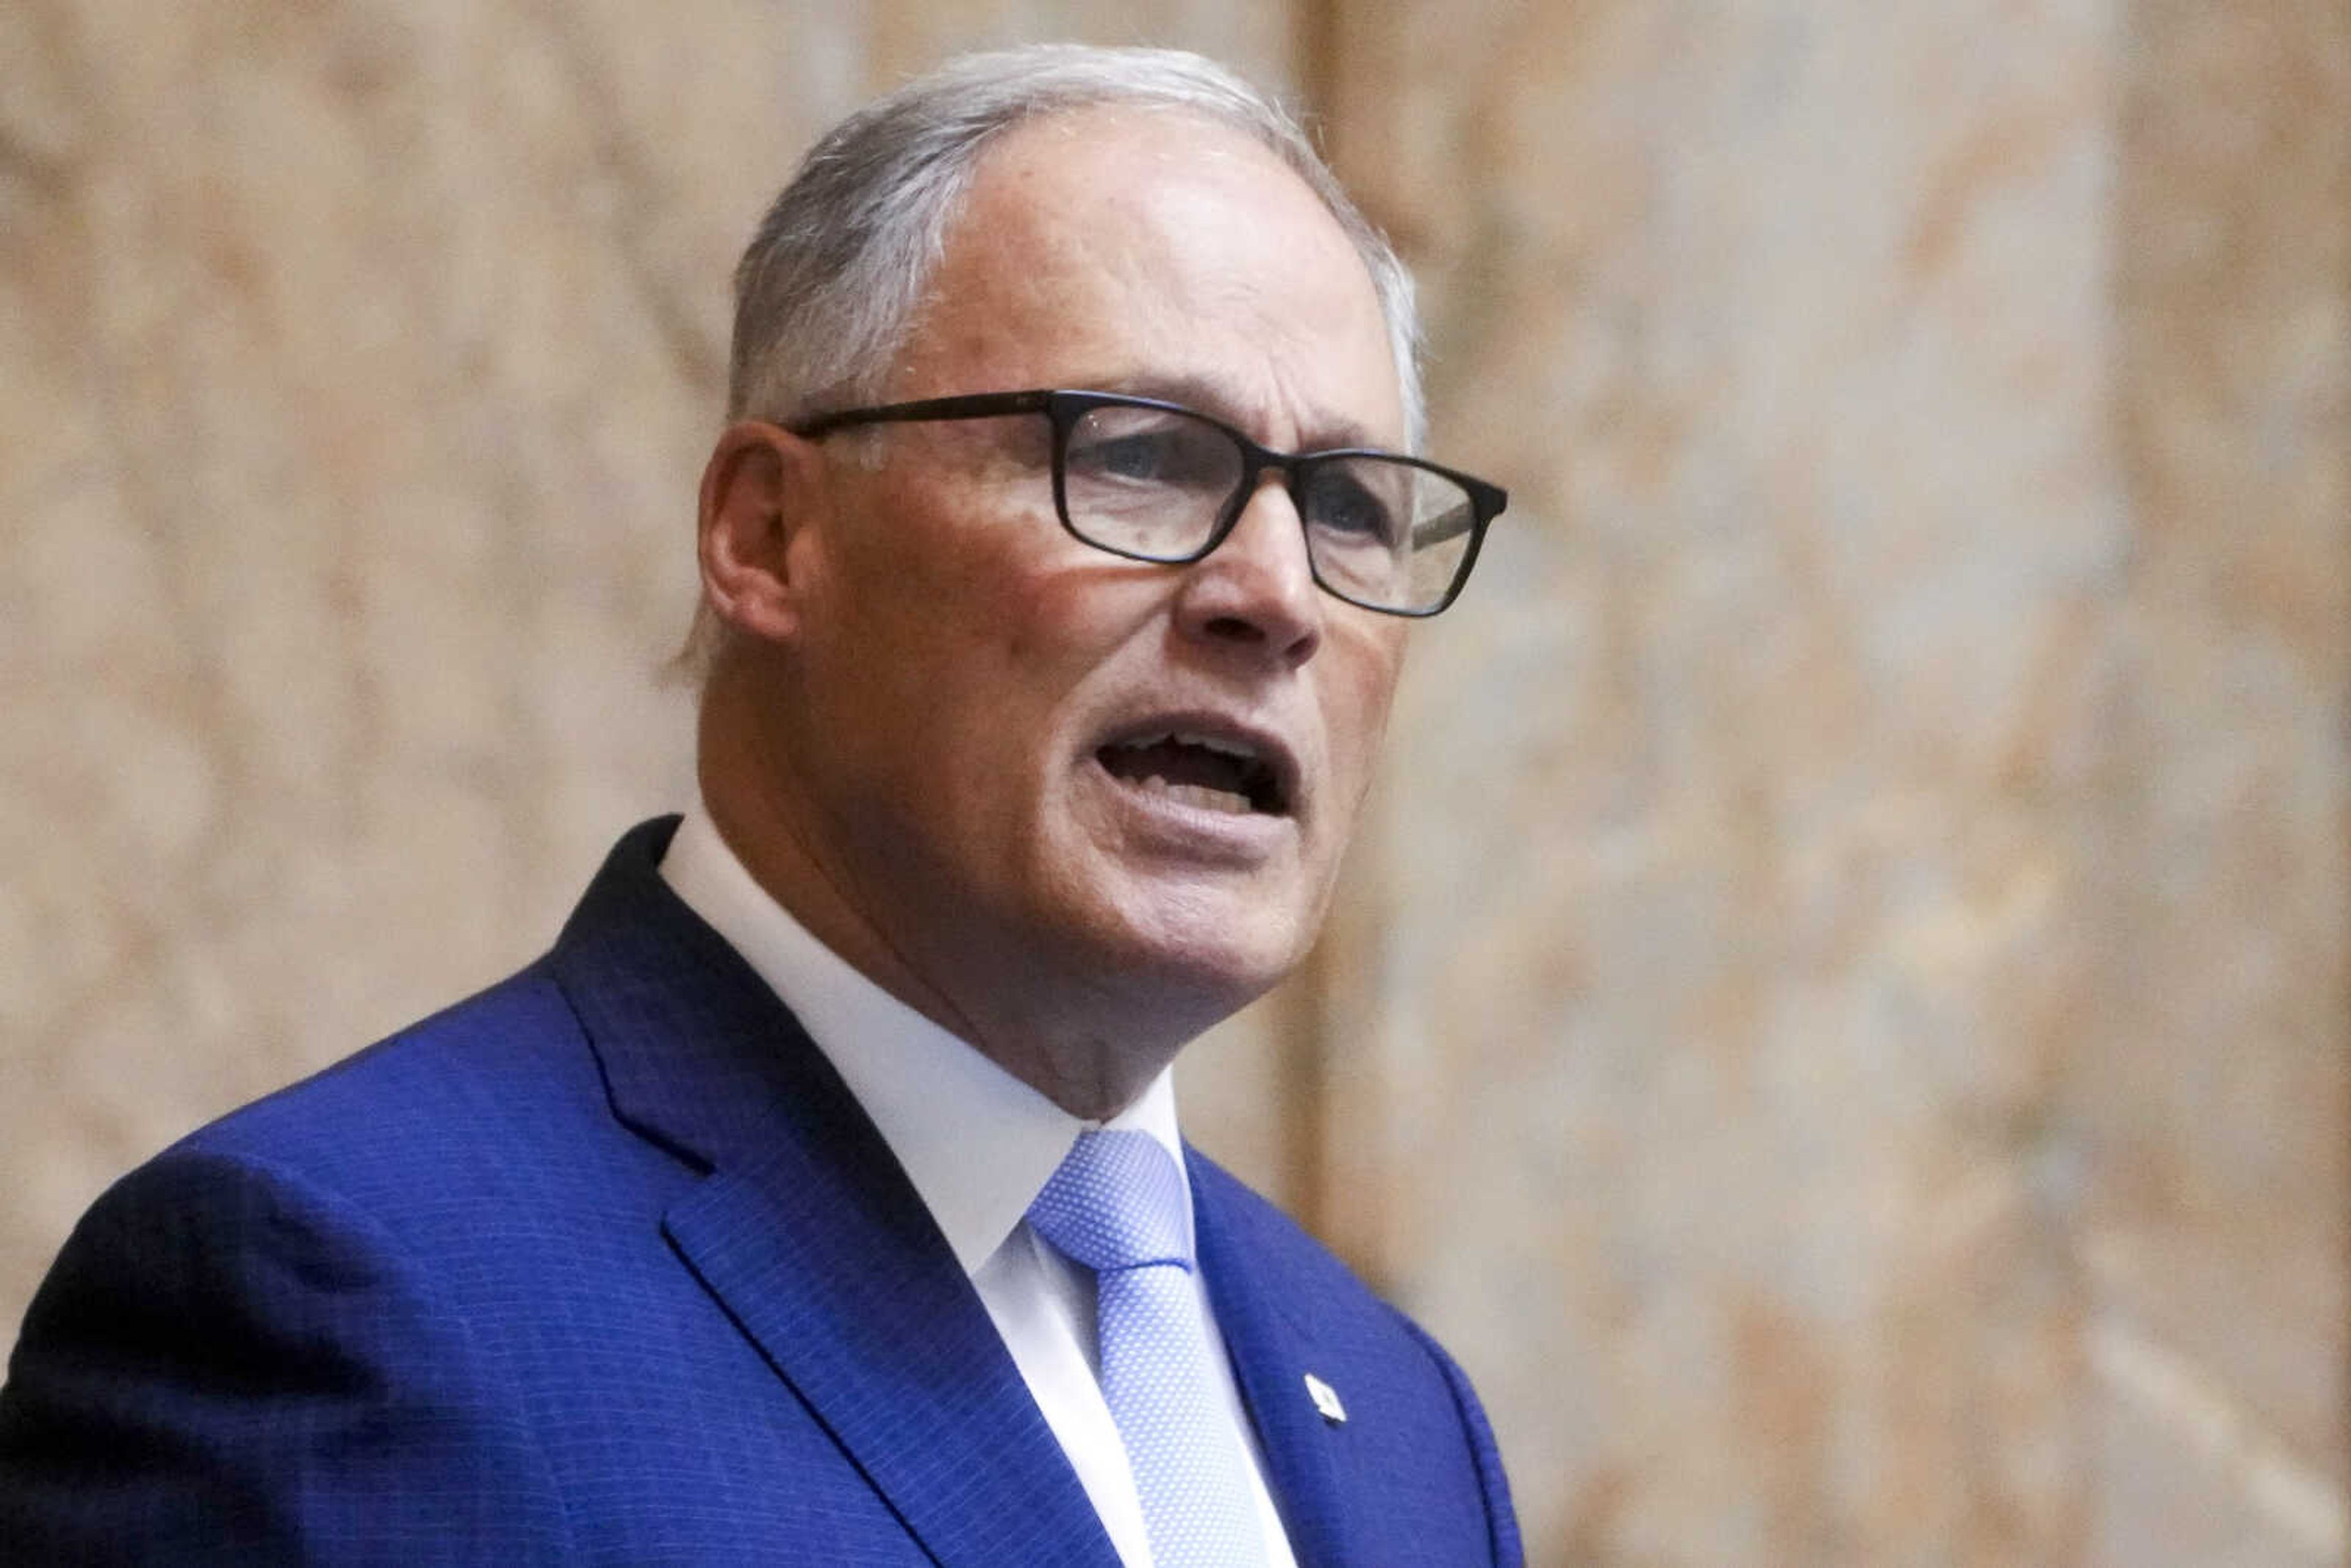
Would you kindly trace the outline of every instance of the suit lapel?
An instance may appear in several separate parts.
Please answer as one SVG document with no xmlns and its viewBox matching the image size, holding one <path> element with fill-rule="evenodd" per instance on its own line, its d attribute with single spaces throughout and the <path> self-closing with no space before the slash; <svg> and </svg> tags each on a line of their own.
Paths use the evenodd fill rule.
<svg viewBox="0 0 2351 1568">
<path fill-rule="evenodd" d="M 1270 1474 L 1268 1479 L 1301 1568 L 1360 1562 L 1348 1552 L 1341 1470 L 1348 1432 L 1324 1420 L 1309 1392 L 1306 1375 L 1334 1370 L 1318 1364 L 1310 1301 L 1273 1268 L 1274 1250 L 1249 1242 L 1244 1190 L 1234 1178 L 1193 1152 L 1186 1160 L 1193 1188 L 1197 1249 L 1210 1299 Z"/>
<path fill-rule="evenodd" d="M 666 1228 L 686 1260 L 941 1564 L 1113 1564 L 1116 1559 L 1094 1512 L 967 1279 L 908 1188 L 878 1202 L 869 1184 L 802 1148 L 780 1147 L 770 1160 L 714 1176 L 672 1207 Z"/>
<path fill-rule="evenodd" d="M 968 1281 L 887 1146 L 827 1061 L 758 977 L 672 894 L 654 869 L 674 823 L 650 823 L 623 839 L 567 927 L 549 964 L 590 1031 L 618 1117 L 709 1173 L 670 1207 L 664 1229 L 687 1265 L 883 1496 L 934 1559 L 947 1568 L 1008 1563 L 1115 1566 L 1115 1552 Z"/>
</svg>

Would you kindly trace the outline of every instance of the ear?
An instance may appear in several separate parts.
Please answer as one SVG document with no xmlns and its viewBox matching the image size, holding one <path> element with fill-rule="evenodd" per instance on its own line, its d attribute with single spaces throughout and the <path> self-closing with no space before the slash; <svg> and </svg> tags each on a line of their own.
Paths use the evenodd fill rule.
<svg viewBox="0 0 2351 1568">
<path fill-rule="evenodd" d="M 820 505 L 822 455 L 813 444 L 775 425 L 755 421 L 731 424 L 717 439 L 702 478 L 698 519 L 698 555 L 705 601 L 718 618 L 745 633 L 769 642 L 789 639 L 799 624 L 799 594 L 808 585 L 794 579 L 795 543 Z"/>
</svg>

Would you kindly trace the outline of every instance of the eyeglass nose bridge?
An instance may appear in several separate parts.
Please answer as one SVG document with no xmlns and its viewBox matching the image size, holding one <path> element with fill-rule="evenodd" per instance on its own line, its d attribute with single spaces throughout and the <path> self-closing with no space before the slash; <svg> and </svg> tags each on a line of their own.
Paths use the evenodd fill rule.
<svg viewBox="0 0 2351 1568">
<path fill-rule="evenodd" d="M 1301 487 L 1302 473 L 1321 460 L 1314 454 L 1287 454 L 1258 444 L 1235 432 L 1226 432 L 1241 455 L 1241 472 L 1209 535 L 1192 562 L 1202 561 L 1222 546 L 1257 496 L 1268 470 L 1279 471 L 1299 528 L 1301 544 L 1311 577 L 1319 587 L 1323 582 L 1314 557 L 1313 534 L 1306 514 L 1306 499 Z"/>
</svg>

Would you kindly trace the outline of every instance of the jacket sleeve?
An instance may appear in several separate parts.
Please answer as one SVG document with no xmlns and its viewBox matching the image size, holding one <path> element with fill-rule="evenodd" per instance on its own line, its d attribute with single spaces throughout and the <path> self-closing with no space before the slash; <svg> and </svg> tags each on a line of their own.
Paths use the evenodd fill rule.
<svg viewBox="0 0 2351 1568">
<path fill-rule="evenodd" d="M 102 1197 L 74 1233 L 30 1307 L 0 1396 L 0 1563 L 538 1563 L 568 1557 L 563 1516 L 549 1469 L 520 1411 L 420 1267 L 379 1224 L 288 1173 L 249 1159 L 182 1149 L 132 1174 Z"/>
</svg>

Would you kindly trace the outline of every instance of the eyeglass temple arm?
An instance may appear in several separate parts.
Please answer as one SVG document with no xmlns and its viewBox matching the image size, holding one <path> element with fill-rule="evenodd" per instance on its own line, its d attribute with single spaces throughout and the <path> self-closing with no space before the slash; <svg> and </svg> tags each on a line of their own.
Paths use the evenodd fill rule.
<svg viewBox="0 0 2351 1568">
<path fill-rule="evenodd" d="M 1470 531 L 1475 525 L 1476 516 L 1474 508 L 1458 507 L 1432 522 L 1419 526 L 1412 531 L 1411 548 L 1416 550 L 1446 542 Z"/>
</svg>

